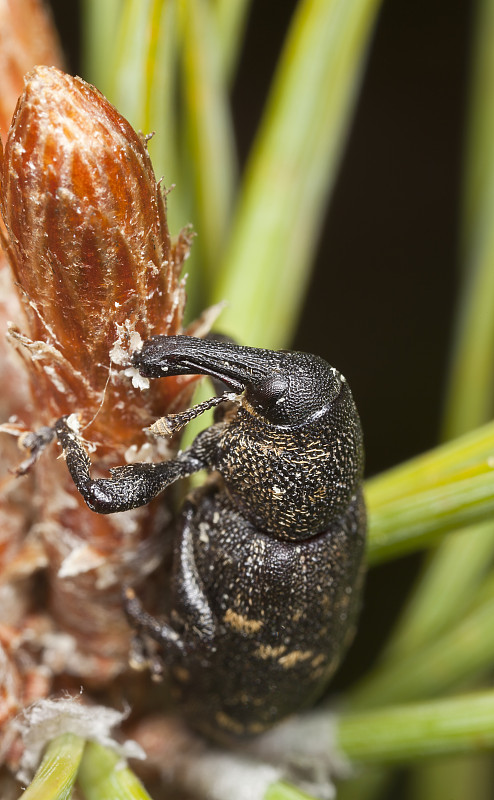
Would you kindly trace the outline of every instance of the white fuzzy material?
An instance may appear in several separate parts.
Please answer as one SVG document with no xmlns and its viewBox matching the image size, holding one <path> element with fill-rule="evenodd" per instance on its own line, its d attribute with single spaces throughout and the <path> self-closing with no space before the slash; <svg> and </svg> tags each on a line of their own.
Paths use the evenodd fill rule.
<svg viewBox="0 0 494 800">
<path fill-rule="evenodd" d="M 325 707 L 298 715 L 283 722 L 245 746 L 245 750 L 250 754 L 267 762 L 275 764 L 282 768 L 285 778 L 293 781 L 307 792 L 323 800 L 332 800 L 337 794 L 331 777 L 348 777 L 351 772 L 351 768 L 347 758 L 338 747 L 336 734 L 337 726 L 337 716 Z"/>
<path fill-rule="evenodd" d="M 45 748 L 51 740 L 65 733 L 70 733 L 99 743 L 114 750 L 124 758 L 145 758 L 145 753 L 137 743 L 129 740 L 121 744 L 112 737 L 110 731 L 124 720 L 126 715 L 111 708 L 93 705 L 83 705 L 78 698 L 67 697 L 56 700 L 45 699 L 37 702 L 27 708 L 12 723 L 13 728 L 21 734 L 24 745 L 24 751 L 17 776 L 22 783 L 28 783 L 38 766 Z"/>
<path fill-rule="evenodd" d="M 139 389 L 144 390 L 149 388 L 150 384 L 149 379 L 142 376 L 136 368 L 132 367 L 125 368 L 124 374 L 126 377 L 131 378 L 133 387 Z"/>
<path fill-rule="evenodd" d="M 283 777 L 280 769 L 271 765 L 259 763 L 235 754 L 209 749 L 201 754 L 194 754 L 193 758 L 184 763 L 180 772 L 181 784 L 200 797 L 206 797 L 211 800 L 263 800 L 269 787 Z"/>
<path fill-rule="evenodd" d="M 143 342 L 141 336 L 135 329 L 135 323 L 127 318 L 122 325 L 116 323 L 116 328 L 117 336 L 110 350 L 110 359 L 112 363 L 122 366 L 128 365 L 131 360 L 132 354 L 142 349 Z"/>
<path fill-rule="evenodd" d="M 67 427 L 75 433 L 78 434 L 80 433 L 80 423 L 78 415 L 75 413 L 71 413 L 66 419 L 66 423 Z"/>
</svg>

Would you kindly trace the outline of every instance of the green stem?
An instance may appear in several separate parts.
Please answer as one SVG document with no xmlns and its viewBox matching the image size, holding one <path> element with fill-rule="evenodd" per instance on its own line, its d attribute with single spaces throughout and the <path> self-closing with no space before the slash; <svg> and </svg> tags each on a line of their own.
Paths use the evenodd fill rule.
<svg viewBox="0 0 494 800">
<path fill-rule="evenodd" d="M 468 755 L 454 756 L 420 763 L 420 768 L 414 770 L 411 776 L 411 786 L 412 796 L 422 800 L 446 797 L 450 800 L 464 800 L 470 798 L 491 800 L 492 796 L 492 754 L 483 754 L 479 757 L 477 752 Z"/>
<path fill-rule="evenodd" d="M 477 752 L 494 748 L 494 692 L 490 691 L 431 702 L 398 706 L 361 713 L 345 714 L 340 717 L 337 732 L 337 741 L 340 748 L 352 761 L 370 763 L 401 763 L 412 762 L 420 758 L 457 753 Z"/>
<path fill-rule="evenodd" d="M 47 747 L 42 761 L 32 782 L 18 800 L 66 800 L 70 798 L 85 745 L 85 740 L 73 734 L 64 734 L 51 741 Z"/>
<path fill-rule="evenodd" d="M 167 207 L 168 226 L 174 235 L 189 221 L 191 212 L 190 189 L 182 162 L 182 155 L 179 145 L 179 124 L 177 108 L 177 64 L 180 45 L 177 0 L 128 0 L 121 13 L 114 43 L 107 59 L 111 65 L 112 80 L 107 93 L 109 98 L 136 129 L 146 133 L 156 132 L 148 145 L 157 178 L 163 177 L 166 188 L 175 185 Z"/>
<path fill-rule="evenodd" d="M 220 70 L 218 46 L 218 33 L 209 3 L 204 0 L 183 0 L 181 7 L 181 29 L 183 44 L 183 90 L 185 105 L 185 138 L 187 146 L 187 165 L 190 182 L 193 187 L 194 205 L 193 216 L 198 235 L 195 247 L 199 252 L 203 283 L 210 285 L 214 284 L 216 268 L 223 252 L 233 204 L 233 193 L 236 180 L 236 160 L 231 116 L 226 85 Z M 205 303 L 202 296 L 200 311 Z"/>
<path fill-rule="evenodd" d="M 164 176 L 167 188 L 174 183 L 180 185 L 181 177 L 179 158 L 175 97 L 177 76 L 178 34 L 177 5 L 176 0 L 152 0 L 145 39 L 145 57 L 141 63 L 140 70 L 142 83 L 139 98 L 140 105 L 137 112 L 141 129 L 146 132 L 156 132 L 149 144 L 149 149 L 153 159 L 153 166 L 158 177 Z M 180 228 L 169 221 L 169 226 L 174 232 Z"/>
<path fill-rule="evenodd" d="M 314 798 L 297 788 L 284 782 L 278 782 L 271 785 L 264 795 L 264 800 L 316 800 Z"/>
<path fill-rule="evenodd" d="M 473 37 L 471 81 L 469 102 L 464 183 L 463 212 L 463 240 L 464 260 L 468 265 L 472 251 L 472 244 L 478 233 L 479 220 L 485 213 L 486 198 L 491 194 L 489 186 L 492 179 L 492 153 L 494 137 L 494 108 L 491 101 L 494 76 L 494 51 L 492 45 L 494 33 L 494 0 L 477 0 L 476 4 Z"/>
<path fill-rule="evenodd" d="M 492 94 L 494 82 L 494 60 L 492 44 L 494 33 L 494 0 L 479 0 L 477 6 L 472 87 L 466 164 L 464 229 L 463 244 L 465 268 L 463 275 L 464 281 L 454 346 L 445 417 L 445 437 L 458 435 L 490 418 L 494 399 L 494 382 L 491 377 L 494 352 L 494 231 L 492 223 L 494 212 L 494 112 L 492 106 Z"/>
<path fill-rule="evenodd" d="M 327 202 L 335 177 L 351 113 L 353 109 L 368 44 L 380 0 L 301 0 L 297 6 L 278 66 L 263 118 L 249 159 L 233 226 L 231 240 L 212 295 L 213 302 L 227 298 L 229 304 L 222 316 L 222 329 L 241 342 L 275 348 L 285 346 L 294 330 Z"/>
<path fill-rule="evenodd" d="M 441 634 L 451 625 L 452 620 L 461 619 L 467 604 L 475 595 L 492 563 L 492 557 L 494 546 L 494 529 L 491 521 L 454 535 L 444 542 L 441 548 L 441 557 L 435 551 L 428 561 L 397 628 L 382 657 L 385 661 L 396 660 L 410 653 L 415 652 Z"/>
<path fill-rule="evenodd" d="M 493 516 L 494 510 L 494 483 L 490 472 L 481 473 L 467 479 L 453 481 L 449 484 L 424 490 L 414 496 L 377 508 L 369 500 L 370 516 L 369 543 L 369 563 L 375 563 L 390 559 L 437 543 L 444 534 Z"/>
<path fill-rule="evenodd" d="M 251 0 L 213 0 L 213 10 L 218 31 L 219 59 L 220 71 L 227 85 L 231 85 L 236 65 L 241 53 L 241 45 L 251 3 Z"/>
<path fill-rule="evenodd" d="M 112 81 L 108 89 L 108 98 L 137 130 L 141 129 L 143 124 L 142 113 L 143 108 L 142 99 L 145 87 L 146 65 L 148 45 L 148 39 L 153 0 L 126 0 L 119 18 L 119 22 L 112 48 L 107 58 L 112 67 Z"/>
<path fill-rule="evenodd" d="M 113 52 L 120 16 L 122 12 L 123 0 L 107 0 L 103 3 L 99 0 L 83 0 L 82 14 L 83 32 L 83 55 L 84 77 L 94 85 L 107 96 L 112 84 L 113 66 Z"/>
<path fill-rule="evenodd" d="M 492 479 L 494 439 L 494 424 L 491 423 L 451 443 L 442 446 L 368 481 L 366 489 L 370 520 L 369 541 L 369 559 L 372 564 L 437 542 L 439 536 L 446 532 L 485 520 L 494 512 L 494 483 Z"/>
<path fill-rule="evenodd" d="M 151 800 L 149 795 L 133 772 L 124 764 L 121 756 L 97 743 L 88 741 L 84 754 L 79 772 L 78 781 L 83 792 L 86 800 Z"/>
<path fill-rule="evenodd" d="M 350 694 L 349 699 L 352 708 L 366 708 L 424 698 L 442 693 L 453 687 L 462 685 L 466 680 L 471 680 L 483 675 L 491 668 L 494 658 L 494 574 L 483 586 L 477 602 L 453 629 L 448 631 L 418 651 L 411 653 L 399 660 L 378 666 L 374 672 L 369 674 Z"/>
<path fill-rule="evenodd" d="M 474 430 L 453 441 L 439 446 L 407 461 L 370 479 L 366 482 L 368 497 L 374 506 L 380 506 L 420 492 L 429 485 L 447 484 L 452 479 L 468 477 L 480 462 L 485 462 L 486 467 L 494 468 L 494 423 L 490 423 Z"/>
<path fill-rule="evenodd" d="M 377 765 L 367 765 L 364 771 L 358 771 L 356 775 L 349 780 L 341 783 L 338 787 L 338 792 L 337 796 L 338 800 L 374 800 L 374 798 L 385 797 L 386 787 L 389 781 L 391 769 Z"/>
</svg>

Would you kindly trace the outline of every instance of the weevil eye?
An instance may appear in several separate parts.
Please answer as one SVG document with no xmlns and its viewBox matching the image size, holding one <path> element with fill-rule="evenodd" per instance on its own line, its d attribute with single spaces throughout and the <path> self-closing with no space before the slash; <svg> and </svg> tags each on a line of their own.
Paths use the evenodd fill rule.
<svg viewBox="0 0 494 800">
<path fill-rule="evenodd" d="M 280 375 L 274 375 L 264 381 L 257 387 L 255 392 L 258 402 L 267 408 L 279 404 L 285 400 L 289 387 L 288 381 Z"/>
<path fill-rule="evenodd" d="M 291 423 L 290 415 L 291 405 L 289 401 L 290 395 L 290 382 L 288 378 L 280 374 L 275 374 L 259 382 L 254 386 L 248 386 L 246 393 L 246 397 L 254 409 L 260 414 L 274 424 L 286 425 Z"/>
</svg>

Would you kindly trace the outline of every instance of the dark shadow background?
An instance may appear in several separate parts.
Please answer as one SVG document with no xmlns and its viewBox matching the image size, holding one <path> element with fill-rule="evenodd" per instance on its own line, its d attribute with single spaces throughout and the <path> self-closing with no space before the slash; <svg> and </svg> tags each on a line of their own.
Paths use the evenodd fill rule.
<svg viewBox="0 0 494 800">
<path fill-rule="evenodd" d="M 373 40 L 360 97 L 324 230 L 313 278 L 294 344 L 297 349 L 317 352 L 342 371 L 350 381 L 364 425 L 369 476 L 430 447 L 437 443 L 458 283 L 458 236 L 463 142 L 469 72 L 473 1 L 465 0 L 385 0 Z M 276 60 L 295 2 L 253 1 L 242 60 L 234 89 L 234 108 L 241 159 L 245 158 L 258 122 Z M 373 659 L 408 590 L 420 561 L 419 556 L 374 569 L 369 577 L 364 610 L 358 638 L 335 685 L 339 689 L 359 675 Z M 54 0 L 52 4 L 73 71 L 80 71 L 77 4 Z"/>
</svg>

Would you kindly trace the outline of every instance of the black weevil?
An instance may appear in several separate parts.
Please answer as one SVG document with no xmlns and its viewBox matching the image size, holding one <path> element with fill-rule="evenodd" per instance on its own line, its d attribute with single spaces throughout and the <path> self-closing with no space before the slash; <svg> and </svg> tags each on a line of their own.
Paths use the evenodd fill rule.
<svg viewBox="0 0 494 800">
<path fill-rule="evenodd" d="M 146 614 L 132 591 L 127 596 L 127 613 L 144 644 L 146 635 L 158 642 L 160 656 L 181 710 L 192 726 L 218 741 L 227 742 L 262 732 L 287 715 L 313 703 L 323 693 L 353 635 L 360 594 L 365 533 L 365 511 L 362 493 L 363 454 L 361 424 L 345 378 L 319 357 L 303 353 L 256 349 L 219 341 L 180 336 L 154 336 L 132 358 L 140 375 L 151 378 L 190 374 L 208 374 L 234 392 L 162 422 L 165 433 L 174 421 L 180 425 L 205 408 L 235 397 L 222 417 L 172 460 L 156 464 L 140 463 L 115 468 L 110 479 L 90 479 L 90 459 L 64 417 L 54 426 L 74 482 L 91 509 L 105 514 L 144 505 L 174 481 L 206 467 L 216 478 L 189 495 L 174 533 L 174 565 L 167 606 L 171 610 L 165 622 Z"/>
</svg>

